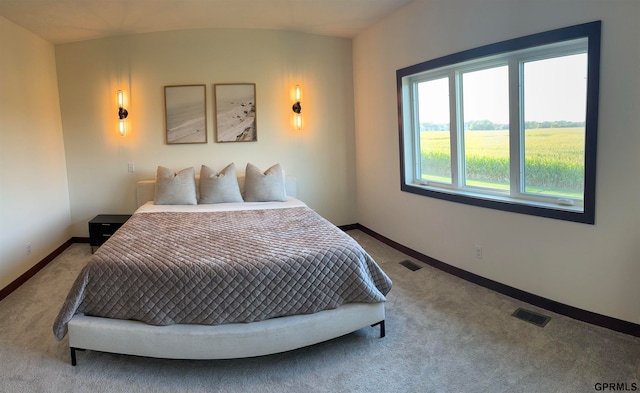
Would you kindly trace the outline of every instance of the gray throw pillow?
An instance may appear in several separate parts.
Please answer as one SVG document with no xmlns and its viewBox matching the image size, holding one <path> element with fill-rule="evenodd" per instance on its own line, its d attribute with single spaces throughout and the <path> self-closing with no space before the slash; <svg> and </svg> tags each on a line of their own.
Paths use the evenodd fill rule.
<svg viewBox="0 0 640 393">
<path fill-rule="evenodd" d="M 199 204 L 230 203 L 228 202 L 243 202 L 238 182 L 236 171 L 235 164 L 231 163 L 219 173 L 215 173 L 212 169 L 203 164 L 201 168 L 199 181 L 200 197 L 198 201 Z"/>
<path fill-rule="evenodd" d="M 245 190 L 244 201 L 250 202 L 286 201 L 285 175 L 283 170 L 279 164 L 272 166 L 263 173 L 262 171 L 249 162 L 246 167 L 245 178 Z"/>
<path fill-rule="evenodd" d="M 195 179 L 195 172 L 193 167 L 187 168 L 175 173 L 170 169 L 158 165 L 157 171 L 154 203 L 157 205 L 197 205 Z"/>
</svg>

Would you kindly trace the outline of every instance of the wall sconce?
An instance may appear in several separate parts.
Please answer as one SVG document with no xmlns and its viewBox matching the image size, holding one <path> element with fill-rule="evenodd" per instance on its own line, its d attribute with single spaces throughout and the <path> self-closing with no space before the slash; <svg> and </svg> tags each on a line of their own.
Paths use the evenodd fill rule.
<svg viewBox="0 0 640 393">
<path fill-rule="evenodd" d="M 122 137 L 126 134 L 126 127 L 125 120 L 128 115 L 128 111 L 124 107 L 124 94 L 122 90 L 118 90 L 117 93 L 118 108 L 119 126 L 119 132 Z"/>
<path fill-rule="evenodd" d="M 296 102 L 294 103 L 292 107 L 292 111 L 294 112 L 294 123 L 295 127 L 297 130 L 301 130 L 302 126 L 301 107 L 300 99 L 301 95 L 301 93 L 299 85 L 296 85 L 295 90 L 295 98 Z"/>
</svg>

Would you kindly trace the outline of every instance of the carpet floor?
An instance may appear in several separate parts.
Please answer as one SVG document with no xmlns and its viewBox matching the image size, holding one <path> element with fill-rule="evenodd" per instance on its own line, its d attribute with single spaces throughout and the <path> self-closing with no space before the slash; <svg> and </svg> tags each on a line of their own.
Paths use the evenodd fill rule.
<svg viewBox="0 0 640 393">
<path fill-rule="evenodd" d="M 52 323 L 75 277 L 91 256 L 88 244 L 74 244 L 26 283 L 0 302 L 0 392 L 366 392 L 583 392 L 612 391 L 607 384 L 617 383 L 617 390 L 640 391 L 640 339 L 581 322 L 543 310 L 470 283 L 416 261 L 421 269 L 412 271 L 398 263 L 410 258 L 357 230 L 349 232 L 373 257 L 393 280 L 394 286 L 387 298 L 386 338 L 379 338 L 378 328 L 367 328 L 324 343 L 284 353 L 247 359 L 204 361 L 156 359 L 88 351 L 78 353 L 78 366 L 70 366 L 68 339 L 57 342 L 52 334 Z M 543 329 L 510 316 L 520 306 L 552 317 Z"/>
</svg>

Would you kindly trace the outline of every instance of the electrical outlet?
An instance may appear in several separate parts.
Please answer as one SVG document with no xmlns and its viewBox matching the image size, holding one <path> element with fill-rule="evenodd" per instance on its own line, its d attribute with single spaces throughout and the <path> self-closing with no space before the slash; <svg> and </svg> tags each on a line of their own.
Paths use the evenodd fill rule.
<svg viewBox="0 0 640 393">
<path fill-rule="evenodd" d="M 134 164 L 133 162 L 129 162 L 128 165 L 128 172 L 134 172 L 135 168 L 134 170 Z"/>
<path fill-rule="evenodd" d="M 25 245 L 25 251 L 26 255 L 30 255 L 31 251 L 31 246 L 30 242 L 27 242 Z"/>
<path fill-rule="evenodd" d="M 475 254 L 477 259 L 482 259 L 482 246 L 480 245 L 476 245 L 475 248 Z"/>
</svg>

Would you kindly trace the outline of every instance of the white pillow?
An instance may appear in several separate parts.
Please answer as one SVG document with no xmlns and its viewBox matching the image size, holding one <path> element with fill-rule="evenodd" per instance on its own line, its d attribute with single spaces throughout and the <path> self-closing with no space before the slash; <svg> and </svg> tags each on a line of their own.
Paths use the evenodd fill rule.
<svg viewBox="0 0 640 393">
<path fill-rule="evenodd" d="M 187 168 L 175 173 L 170 169 L 160 166 L 157 169 L 154 204 L 159 205 L 193 205 L 197 204 L 195 178 L 195 172 L 193 167 Z"/>
<path fill-rule="evenodd" d="M 228 203 L 231 202 L 243 202 L 238 182 L 236 171 L 235 164 L 231 163 L 217 174 L 210 168 L 203 164 L 200 173 L 199 184 L 200 196 L 198 202 L 200 204 Z"/>
<path fill-rule="evenodd" d="M 248 202 L 286 201 L 285 175 L 284 172 L 279 164 L 272 166 L 263 173 L 260 169 L 250 163 L 246 165 L 245 180 L 245 191 L 244 200 Z"/>
</svg>

